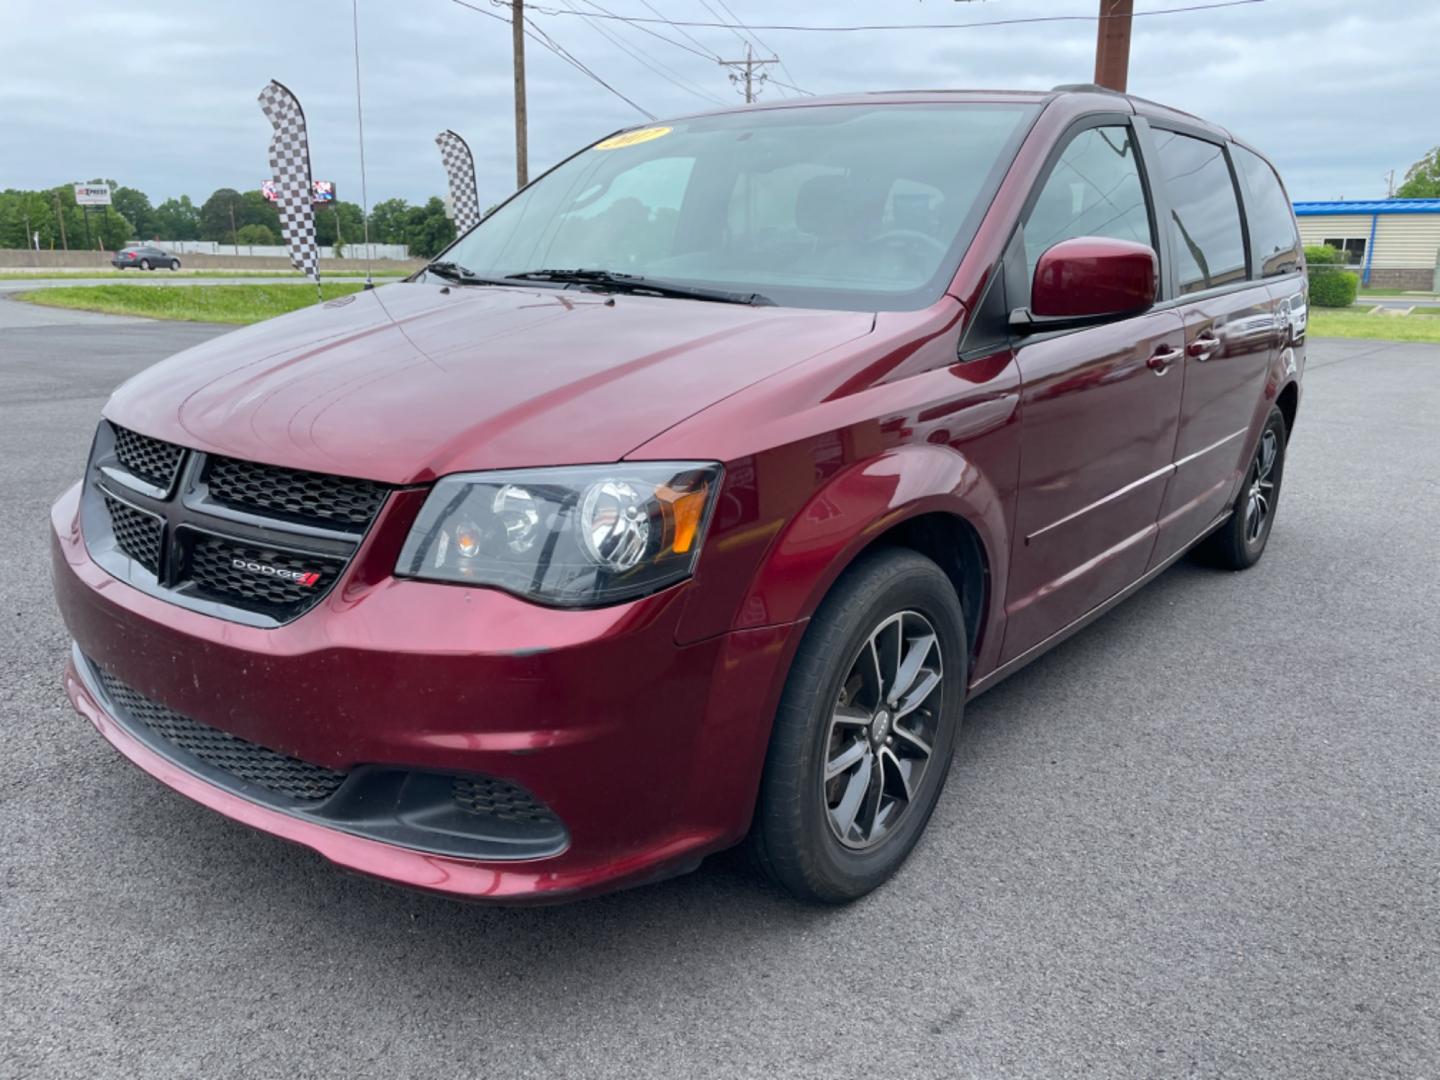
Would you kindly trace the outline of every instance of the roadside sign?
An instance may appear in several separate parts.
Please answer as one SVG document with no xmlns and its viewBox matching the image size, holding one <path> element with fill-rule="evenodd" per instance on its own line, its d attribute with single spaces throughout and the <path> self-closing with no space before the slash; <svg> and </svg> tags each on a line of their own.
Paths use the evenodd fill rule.
<svg viewBox="0 0 1440 1080">
<path fill-rule="evenodd" d="M 335 201 L 335 185 L 333 181 L 323 180 L 313 180 L 311 204 L 327 204 Z M 274 179 L 261 181 L 260 192 L 265 199 L 271 202 L 276 202 L 278 198 Z"/>
<path fill-rule="evenodd" d="M 112 202 L 110 186 L 103 184 L 78 184 L 73 186 L 77 206 L 109 206 Z"/>
</svg>

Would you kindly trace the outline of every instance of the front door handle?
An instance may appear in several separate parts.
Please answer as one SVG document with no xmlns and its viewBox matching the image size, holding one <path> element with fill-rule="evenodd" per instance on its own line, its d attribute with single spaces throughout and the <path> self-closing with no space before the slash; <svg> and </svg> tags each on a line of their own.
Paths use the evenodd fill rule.
<svg viewBox="0 0 1440 1080">
<path fill-rule="evenodd" d="M 1192 358 L 1201 362 L 1208 360 L 1219 348 L 1221 343 L 1208 329 L 1187 345 L 1186 353 Z"/>
<path fill-rule="evenodd" d="M 1181 350 L 1168 346 L 1161 346 L 1147 361 L 1147 366 L 1158 375 L 1165 375 L 1171 365 L 1180 360 L 1183 354 Z"/>
</svg>

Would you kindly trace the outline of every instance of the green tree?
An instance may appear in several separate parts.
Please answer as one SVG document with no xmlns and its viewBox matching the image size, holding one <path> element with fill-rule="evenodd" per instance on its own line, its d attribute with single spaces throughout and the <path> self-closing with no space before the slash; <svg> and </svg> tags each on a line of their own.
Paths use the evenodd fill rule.
<svg viewBox="0 0 1440 1080">
<path fill-rule="evenodd" d="M 362 242 L 365 221 L 363 213 L 357 204 L 341 201 L 327 205 L 318 204 L 314 206 L 317 243 L 323 246 L 335 244 L 338 237 L 341 244 Z"/>
<path fill-rule="evenodd" d="M 130 187 L 120 186 L 112 189 L 112 203 L 114 210 L 124 216 L 132 224 L 135 239 L 153 239 L 153 223 L 154 213 L 149 198 L 145 193 Z"/>
<path fill-rule="evenodd" d="M 236 189 L 222 188 L 213 192 L 200 207 L 199 213 L 200 235 L 202 239 L 221 242 L 232 242 L 233 233 L 240 225 L 249 223 L 245 220 L 246 203 L 243 196 Z"/>
<path fill-rule="evenodd" d="M 275 232 L 265 225 L 252 222 L 239 228 L 237 234 L 239 244 L 261 246 L 276 245 L 278 240 Z"/>
<path fill-rule="evenodd" d="M 1406 172 L 1404 181 L 1396 192 L 1397 197 L 1406 198 L 1440 198 L 1440 146 L 1437 146 L 1409 168 Z"/>
<path fill-rule="evenodd" d="M 443 200 L 433 195 L 424 205 L 410 208 L 406 216 L 406 223 L 403 242 L 409 246 L 412 255 L 428 258 L 436 254 L 455 239 L 456 233 L 454 224 L 446 214 Z"/>
<path fill-rule="evenodd" d="M 170 198 L 155 208 L 151 216 L 150 231 L 162 240 L 195 240 L 200 238 L 200 213 L 187 194 L 177 198 Z"/>
<path fill-rule="evenodd" d="M 405 235 L 407 215 L 410 208 L 404 198 L 393 198 L 379 203 L 372 209 L 370 216 L 370 234 L 372 242 L 379 244 L 406 244 Z"/>
</svg>

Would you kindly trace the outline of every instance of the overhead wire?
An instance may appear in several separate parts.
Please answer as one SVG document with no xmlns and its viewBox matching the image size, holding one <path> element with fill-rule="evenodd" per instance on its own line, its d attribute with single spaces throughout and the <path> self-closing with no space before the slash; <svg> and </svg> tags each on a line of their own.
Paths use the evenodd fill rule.
<svg viewBox="0 0 1440 1080">
<path fill-rule="evenodd" d="M 1095 22 L 1110 18 L 1141 18 L 1212 10 L 1264 3 L 1268 0 L 1216 0 L 1212 2 L 1164 9 L 1133 12 L 1133 16 L 1121 14 L 1031 16 L 1004 19 L 946 23 L 910 23 L 831 25 L 756 24 L 748 28 L 752 31 L 803 32 L 859 32 L 974 29 L 992 27 L 1061 22 Z M 677 20 L 639 16 L 613 14 L 602 17 L 635 23 L 667 23 L 674 27 L 722 29 L 738 33 L 733 25 L 725 21 Z M 528 10 L 543 15 L 577 14 L 571 11 L 531 4 Z M 494 4 L 503 4 L 505 0 L 490 0 Z"/>
<path fill-rule="evenodd" d="M 644 108 L 610 84 L 576 58 L 551 38 L 527 17 L 523 26 L 524 33 L 543 47 L 560 57 L 615 96 L 622 100 L 651 120 L 656 118 L 655 114 Z M 496 13 L 477 6 L 464 0 L 450 0 L 459 6 L 502 22 L 508 25 L 512 20 Z"/>
<path fill-rule="evenodd" d="M 711 103 L 724 106 L 726 102 L 714 95 L 707 93 L 658 60 L 648 57 L 642 52 L 636 50 L 614 33 L 608 30 L 600 23 L 588 22 L 589 26 L 603 37 L 634 58 L 644 66 L 667 81 L 693 95 Z M 571 0 L 559 0 L 568 7 L 575 8 Z M 631 27 L 650 33 L 654 33 L 642 27 Z M 578 12 L 588 16 L 589 12 Z M 591 0 L 582 0 L 588 4 Z"/>
</svg>

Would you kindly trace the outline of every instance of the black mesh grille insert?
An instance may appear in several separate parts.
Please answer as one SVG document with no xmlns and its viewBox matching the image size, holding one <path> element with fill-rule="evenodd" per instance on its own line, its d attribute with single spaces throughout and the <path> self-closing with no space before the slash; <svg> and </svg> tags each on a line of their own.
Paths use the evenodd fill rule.
<svg viewBox="0 0 1440 1080">
<path fill-rule="evenodd" d="M 213 535 L 198 535 L 190 546 L 188 579 L 198 591 L 221 601 L 243 607 L 278 609 L 280 614 L 293 615 L 309 608 L 323 596 L 343 568 L 343 563 L 317 556 L 303 556 L 258 546 L 242 544 Z"/>
<path fill-rule="evenodd" d="M 374 482 L 283 468 L 217 456 L 211 459 L 206 475 L 211 498 L 226 505 L 269 515 L 281 515 L 297 521 L 324 526 L 354 529 L 367 527 L 390 490 Z"/>
<path fill-rule="evenodd" d="M 135 475 L 157 486 L 168 490 L 174 480 L 183 452 L 181 447 L 142 435 L 113 424 L 116 457 L 124 468 Z"/>
<path fill-rule="evenodd" d="M 160 520 L 107 495 L 104 500 L 109 516 L 116 544 L 127 555 L 155 574 L 159 574 L 159 562 L 162 526 Z"/>
<path fill-rule="evenodd" d="M 346 774 L 293 758 L 199 723 L 144 696 L 101 669 L 97 674 L 112 704 L 123 711 L 132 722 L 142 724 L 158 736 L 210 766 L 292 799 L 313 802 L 330 797 L 345 779 Z"/>
<path fill-rule="evenodd" d="M 467 812 L 511 822 L 554 823 L 558 820 L 547 807 L 524 789 L 508 781 L 491 777 L 456 777 L 453 782 L 453 796 L 456 804 Z"/>
</svg>

